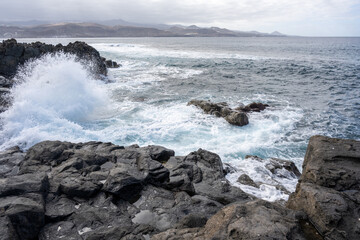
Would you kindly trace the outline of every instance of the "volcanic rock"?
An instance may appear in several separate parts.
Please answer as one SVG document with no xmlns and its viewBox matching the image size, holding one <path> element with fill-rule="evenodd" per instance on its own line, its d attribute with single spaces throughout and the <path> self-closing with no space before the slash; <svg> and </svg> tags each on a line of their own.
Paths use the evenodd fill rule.
<svg viewBox="0 0 360 240">
<path fill-rule="evenodd" d="M 359 239 L 360 235 L 360 152 L 360 142 L 353 140 L 335 139 L 322 136 L 314 136 L 310 139 L 303 165 L 303 171 L 295 192 L 290 197 L 287 204 L 289 208 L 303 211 L 308 215 L 310 220 L 315 226 L 324 239 Z"/>
<path fill-rule="evenodd" d="M 119 65 L 115 62 L 101 57 L 98 51 L 84 42 L 77 41 L 73 43 L 69 43 L 66 47 L 60 44 L 56 45 L 56 46 L 39 42 L 29 43 L 31 44 L 23 43 L 19 43 L 14 39 L 8 39 L 0 43 L 0 76 L 2 76 L 10 79 L 15 75 L 19 66 L 24 64 L 27 61 L 33 58 L 38 58 L 45 54 L 51 54 L 58 52 L 70 53 L 76 55 L 79 61 L 90 63 L 86 65 L 90 67 L 91 72 L 97 75 L 107 75 L 107 66 L 118 67 Z M 4 81 L 0 79 L 2 83 Z"/>
<path fill-rule="evenodd" d="M 236 110 L 246 112 L 259 112 L 264 110 L 268 107 L 270 106 L 268 104 L 264 104 L 259 102 L 258 103 L 254 102 L 252 103 L 251 103 L 245 106 L 240 106 L 237 108 L 234 109 Z"/>
<path fill-rule="evenodd" d="M 3 228 L 2 233 L 12 239 L 52 239 L 57 238 L 72 239 L 147 239 L 147 237 L 173 227 L 200 227 L 205 225 L 206 221 L 226 204 L 237 201 L 244 202 L 253 199 L 239 189 L 231 186 L 226 178 L 220 157 L 213 153 L 200 149 L 184 157 L 174 157 L 174 151 L 160 146 L 141 147 L 136 146 L 124 147 L 102 142 L 74 143 L 55 141 L 45 141 L 35 145 L 24 154 L 17 147 L 0 153 L 1 160 L 5 165 L 12 160 L 20 168 L 18 172 L 11 174 L 7 171 L 0 177 L 0 224 Z"/>
<path fill-rule="evenodd" d="M 205 113 L 217 116 L 218 117 L 222 117 L 232 125 L 241 126 L 247 125 L 249 123 L 247 114 L 246 113 L 233 110 L 232 109 L 228 107 L 227 103 L 222 102 L 220 103 L 213 103 L 209 101 L 201 100 L 192 100 L 187 104 L 189 105 L 193 105 L 202 109 Z"/>
</svg>

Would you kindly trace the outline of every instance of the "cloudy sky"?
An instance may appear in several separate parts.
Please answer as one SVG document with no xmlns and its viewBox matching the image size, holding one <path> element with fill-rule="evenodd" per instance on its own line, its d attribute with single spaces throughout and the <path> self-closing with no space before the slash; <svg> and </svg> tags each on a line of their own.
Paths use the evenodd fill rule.
<svg viewBox="0 0 360 240">
<path fill-rule="evenodd" d="M 360 36 L 360 0 L 127 0 L 8 0 L 0 0 L 0 21 L 29 20 L 84 21 L 122 19 L 127 21 L 145 23 L 158 23 L 190 25 L 194 24 L 204 27 L 216 26 L 245 31 L 255 30 L 265 32 L 279 31 L 287 34 L 311 36 Z"/>
</svg>

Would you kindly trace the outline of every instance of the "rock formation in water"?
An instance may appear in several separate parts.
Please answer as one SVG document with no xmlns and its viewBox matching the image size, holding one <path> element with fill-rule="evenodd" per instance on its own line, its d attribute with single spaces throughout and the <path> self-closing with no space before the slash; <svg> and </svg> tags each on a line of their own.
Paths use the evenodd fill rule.
<svg viewBox="0 0 360 240">
<path fill-rule="evenodd" d="M 117 68 L 121 65 L 111 60 L 108 60 L 100 56 L 98 51 L 84 42 L 78 42 L 70 43 L 66 46 L 59 44 L 55 46 L 54 45 L 37 42 L 28 44 L 26 43 L 19 43 L 14 39 L 9 39 L 0 43 L 0 113 L 7 109 L 10 103 L 7 95 L 10 91 L 10 89 L 14 82 L 12 78 L 16 73 L 19 67 L 31 59 L 38 58 L 45 54 L 50 54 L 60 52 L 74 54 L 78 60 L 84 62 L 89 67 L 92 73 L 98 76 L 105 76 L 107 73 L 107 68 Z"/>
<path fill-rule="evenodd" d="M 9 78 L 13 77 L 16 73 L 19 66 L 24 64 L 27 61 L 34 58 L 38 58 L 43 55 L 49 53 L 59 52 L 70 53 L 76 55 L 80 61 L 88 61 L 94 64 L 91 69 L 93 73 L 98 74 L 106 75 L 107 71 L 106 67 L 109 66 L 114 67 L 119 66 L 115 63 L 107 60 L 101 57 L 98 51 L 84 42 L 77 41 L 73 43 L 70 43 L 66 46 L 59 44 L 55 46 L 54 45 L 37 42 L 28 44 L 26 43 L 19 43 L 14 39 L 4 40 L 0 45 L 0 76 L 4 77 Z"/>
<path fill-rule="evenodd" d="M 270 105 L 259 103 L 255 103 L 255 102 L 245 106 L 243 105 L 235 109 L 230 108 L 227 103 L 223 102 L 217 103 L 213 103 L 209 101 L 201 100 L 191 100 L 187 105 L 193 105 L 202 109 L 205 113 L 217 116 L 218 117 L 222 117 L 228 122 L 233 125 L 239 126 L 243 126 L 249 124 L 248 116 L 247 116 L 246 112 L 259 112 L 264 110 Z"/>
</svg>

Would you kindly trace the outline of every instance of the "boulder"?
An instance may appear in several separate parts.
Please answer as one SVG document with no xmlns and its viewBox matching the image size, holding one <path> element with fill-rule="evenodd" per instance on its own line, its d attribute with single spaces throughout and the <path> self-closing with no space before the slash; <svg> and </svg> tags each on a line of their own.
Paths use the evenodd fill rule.
<svg viewBox="0 0 360 240">
<path fill-rule="evenodd" d="M 218 117 L 222 117 L 228 122 L 233 125 L 239 126 L 243 126 L 249 124 L 248 116 L 247 116 L 246 112 L 252 112 L 257 111 L 259 112 L 265 109 L 269 105 L 260 103 L 253 103 L 246 106 L 240 107 L 233 109 L 230 108 L 227 103 L 223 102 L 217 103 L 213 103 L 209 101 L 201 100 L 192 100 L 188 102 L 188 105 L 193 105 L 202 109 L 205 113 L 217 116 Z"/>
<path fill-rule="evenodd" d="M 240 175 L 240 176 L 237 181 L 238 182 L 241 184 L 247 185 L 250 186 L 257 188 L 259 188 L 259 185 L 254 182 L 247 174 L 244 174 Z"/>
<path fill-rule="evenodd" d="M 10 176 L 16 175 L 17 174 L 19 170 L 19 166 L 24 159 L 25 157 L 25 153 L 21 151 L 22 150 L 18 147 L 14 147 L 6 150 L 2 152 L 0 152 L 0 178 L 4 178 Z"/>
<path fill-rule="evenodd" d="M 264 104 L 259 102 L 258 103 L 254 102 L 252 103 L 251 103 L 247 105 L 246 106 L 242 105 L 234 109 L 236 110 L 246 112 L 259 112 L 264 110 L 268 107 L 270 106 L 268 104 Z"/>
<path fill-rule="evenodd" d="M 260 200 L 256 200 L 244 203 L 234 203 L 225 207 L 209 219 L 204 227 L 200 228 L 193 228 L 171 229 L 164 232 L 157 234 L 152 237 L 153 240 L 161 240 L 165 239 L 169 240 L 196 239 L 259 239 L 292 239 L 305 240 L 305 234 L 301 226 L 300 222 L 304 220 L 304 216 L 296 212 L 282 206 Z"/>
<path fill-rule="evenodd" d="M 15 75 L 19 66 L 24 64 L 27 61 L 33 58 L 38 58 L 45 54 L 52 54 L 56 52 L 62 52 L 74 54 L 79 61 L 83 62 L 90 67 L 91 72 L 97 75 L 107 75 L 107 66 L 113 68 L 121 66 L 113 61 L 102 58 L 97 50 L 84 42 L 77 41 L 73 43 L 69 43 L 66 47 L 60 44 L 56 45 L 56 46 L 39 42 L 29 43 L 19 43 L 14 39 L 8 39 L 0 43 L 0 76 L 11 78 Z M 7 82 L 6 85 L 12 85 L 12 82 Z M 2 83 L 3 79 L 0 79 L 0 83 Z M 90 62 L 93 64 L 86 64 Z"/>
<path fill-rule="evenodd" d="M 290 197 L 286 205 L 292 209 L 304 211 L 325 239 L 358 239 L 360 236 L 360 187 L 359 183 L 360 179 L 360 141 L 330 138 L 322 136 L 314 136 L 310 138 L 309 143 L 303 164 L 303 171 L 295 192 Z"/>
<path fill-rule="evenodd" d="M 6 229 L 2 229 L 3 232 L 8 235 L 13 236 L 15 231 L 17 236 L 21 239 L 36 239 L 42 227 L 44 226 L 45 222 L 44 208 L 42 204 L 35 200 L 25 197 L 12 196 L 0 198 L 0 216 L 5 224 Z"/>
</svg>

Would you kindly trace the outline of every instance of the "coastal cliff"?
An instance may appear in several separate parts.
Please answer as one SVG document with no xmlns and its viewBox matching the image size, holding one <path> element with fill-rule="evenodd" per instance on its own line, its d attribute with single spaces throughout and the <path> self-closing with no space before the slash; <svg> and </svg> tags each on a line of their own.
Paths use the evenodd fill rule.
<svg viewBox="0 0 360 240">
<path fill-rule="evenodd" d="M 258 199 L 229 184 L 225 177 L 227 171 L 217 154 L 200 149 L 185 156 L 175 156 L 174 151 L 160 146 L 140 147 L 136 145 L 125 147 L 103 142 L 74 143 L 54 141 L 47 141 L 36 144 L 25 153 L 16 147 L 0 153 L 1 170 L 0 203 L 0 222 L 2 239 L 183 239 L 356 239 L 359 235 L 359 182 L 360 142 L 351 140 L 333 139 L 320 136 L 315 136 L 310 139 L 301 177 L 296 190 L 287 203 L 288 207 Z"/>
</svg>

